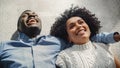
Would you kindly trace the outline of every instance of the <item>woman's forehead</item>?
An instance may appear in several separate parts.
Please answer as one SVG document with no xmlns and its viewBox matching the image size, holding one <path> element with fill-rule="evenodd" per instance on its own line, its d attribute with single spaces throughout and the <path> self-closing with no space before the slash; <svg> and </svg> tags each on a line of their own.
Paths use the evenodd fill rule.
<svg viewBox="0 0 120 68">
<path fill-rule="evenodd" d="M 80 17 L 76 16 L 74 17 L 72 17 L 67 20 L 67 22 L 72 23 L 76 22 L 78 20 L 82 20 L 80 21 L 84 20 Z"/>
</svg>

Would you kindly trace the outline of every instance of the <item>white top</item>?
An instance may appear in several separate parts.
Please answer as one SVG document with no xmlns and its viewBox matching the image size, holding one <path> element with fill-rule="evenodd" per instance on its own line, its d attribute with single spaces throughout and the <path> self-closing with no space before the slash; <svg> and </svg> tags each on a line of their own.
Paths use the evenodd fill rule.
<svg viewBox="0 0 120 68">
<path fill-rule="evenodd" d="M 107 50 L 106 50 L 98 45 L 91 43 L 91 41 L 88 42 L 88 43 L 81 45 L 74 45 L 71 47 L 67 49 L 62 51 L 62 53 L 61 51 L 58 57 L 57 56 L 56 65 L 57 65 L 61 68 L 116 68 L 115 66 L 114 59 L 110 52 Z"/>
</svg>

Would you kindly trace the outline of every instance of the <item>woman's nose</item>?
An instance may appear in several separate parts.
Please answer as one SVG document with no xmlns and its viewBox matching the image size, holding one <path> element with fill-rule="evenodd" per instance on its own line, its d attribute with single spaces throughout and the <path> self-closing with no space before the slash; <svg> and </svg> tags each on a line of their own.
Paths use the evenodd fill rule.
<svg viewBox="0 0 120 68">
<path fill-rule="evenodd" d="M 77 23 L 76 22 L 76 27 L 79 28 L 82 26 L 81 24 Z"/>
</svg>

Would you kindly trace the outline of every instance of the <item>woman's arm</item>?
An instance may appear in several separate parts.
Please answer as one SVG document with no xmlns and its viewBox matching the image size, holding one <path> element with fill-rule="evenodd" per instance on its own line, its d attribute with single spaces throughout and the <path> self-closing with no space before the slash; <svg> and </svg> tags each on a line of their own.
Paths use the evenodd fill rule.
<svg viewBox="0 0 120 68">
<path fill-rule="evenodd" d="M 60 52 L 58 56 L 57 57 L 56 64 L 56 68 L 67 68 L 66 65 L 65 60 L 66 60 L 64 52 Z"/>
<path fill-rule="evenodd" d="M 117 32 L 110 33 L 105 32 L 97 34 L 91 38 L 91 41 L 96 42 L 104 43 L 105 44 L 114 43 L 120 41 L 120 34 Z"/>
</svg>

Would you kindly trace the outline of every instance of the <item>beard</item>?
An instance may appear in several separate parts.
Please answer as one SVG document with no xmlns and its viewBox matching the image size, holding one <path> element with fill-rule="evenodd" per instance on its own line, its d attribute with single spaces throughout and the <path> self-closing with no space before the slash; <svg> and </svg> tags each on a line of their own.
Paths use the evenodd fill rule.
<svg viewBox="0 0 120 68">
<path fill-rule="evenodd" d="M 24 28 L 23 33 L 25 33 L 28 37 L 32 38 L 35 37 L 40 34 L 41 30 L 40 28 L 36 27 L 30 27 L 25 29 Z"/>
</svg>

